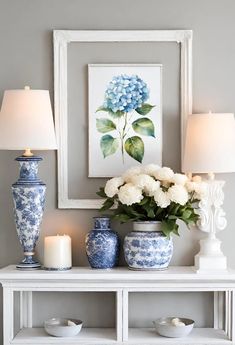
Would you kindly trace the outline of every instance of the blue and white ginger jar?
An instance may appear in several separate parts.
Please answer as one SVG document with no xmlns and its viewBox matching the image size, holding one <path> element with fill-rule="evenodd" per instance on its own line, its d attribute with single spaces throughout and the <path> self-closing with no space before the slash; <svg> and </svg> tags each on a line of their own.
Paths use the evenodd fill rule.
<svg viewBox="0 0 235 345">
<path fill-rule="evenodd" d="M 92 268 L 103 269 L 113 268 L 117 265 L 119 257 L 119 251 L 120 247 L 119 240 L 117 233 L 111 230 L 110 225 L 110 217 L 94 217 L 95 221 L 94 229 L 89 232 L 86 237 L 86 251 L 89 263 Z"/>
<path fill-rule="evenodd" d="M 125 259 L 129 267 L 130 268 L 136 270 L 163 270 L 167 268 L 169 264 L 172 257 L 173 251 L 173 243 L 172 238 L 167 238 L 161 230 L 161 222 L 154 221 L 144 222 L 133 222 L 133 231 L 126 235 L 124 242 L 124 251 Z"/>
</svg>

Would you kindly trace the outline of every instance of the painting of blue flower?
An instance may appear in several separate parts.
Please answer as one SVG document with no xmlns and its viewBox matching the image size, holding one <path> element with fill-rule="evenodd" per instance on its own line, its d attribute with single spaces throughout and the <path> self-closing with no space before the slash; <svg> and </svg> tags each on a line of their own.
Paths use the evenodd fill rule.
<svg viewBox="0 0 235 345">
<path fill-rule="evenodd" d="M 155 138 L 155 133 L 153 121 L 145 116 L 156 106 L 146 103 L 149 97 L 149 90 L 147 84 L 137 75 L 130 75 L 122 74 L 113 77 L 107 87 L 103 105 L 96 110 L 99 111 L 105 111 L 113 119 L 105 118 L 97 119 L 97 130 L 102 133 L 107 133 L 115 129 L 118 133 L 120 138 L 114 138 L 113 136 L 106 134 L 101 138 L 100 145 L 104 158 L 115 153 L 120 147 L 122 154 L 122 159 L 123 165 L 125 160 L 125 152 L 135 160 L 142 163 L 144 155 L 144 142 L 141 136 L 150 136 Z M 131 121 L 131 115 L 134 110 L 140 115 L 140 118 L 132 122 Z M 128 137 L 128 133 L 130 124 L 138 135 Z M 124 117 L 124 122 L 122 128 L 117 128 L 117 122 L 119 117 Z"/>
<path fill-rule="evenodd" d="M 90 115 L 90 121 L 95 120 L 95 129 L 98 134 L 92 133 L 95 137 L 100 138 L 95 149 L 96 151 L 98 146 L 103 158 L 104 162 L 109 161 L 111 162 L 110 157 L 115 157 L 115 164 L 123 166 L 123 170 L 127 169 L 127 164 L 139 164 L 146 163 L 150 155 L 149 151 L 152 144 L 152 148 L 156 149 L 156 143 L 160 144 L 161 139 L 159 135 L 161 123 L 156 116 L 160 117 L 161 106 L 159 97 L 153 94 L 152 88 L 152 84 L 149 80 L 149 74 L 145 76 L 142 69 L 139 73 L 138 67 L 133 69 L 123 68 L 123 72 L 119 69 L 108 77 L 104 85 L 103 94 L 98 90 L 100 102 Z M 93 85 L 90 85 L 90 97 L 95 98 L 94 92 Z M 159 79 L 156 83 L 160 84 Z M 94 77 L 95 83 L 97 78 Z"/>
<path fill-rule="evenodd" d="M 149 90 L 146 83 L 142 79 L 137 76 L 139 75 L 133 75 L 129 76 L 124 74 L 119 76 L 114 76 L 109 84 L 105 93 L 105 100 L 103 106 L 108 109 L 113 113 L 119 116 L 123 113 L 127 113 L 140 108 L 149 97 Z"/>
</svg>

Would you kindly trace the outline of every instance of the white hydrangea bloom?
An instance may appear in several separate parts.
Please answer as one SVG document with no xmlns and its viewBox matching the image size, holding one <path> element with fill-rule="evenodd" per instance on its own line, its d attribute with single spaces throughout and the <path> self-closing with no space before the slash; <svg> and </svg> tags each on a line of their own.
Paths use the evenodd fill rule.
<svg viewBox="0 0 235 345">
<path fill-rule="evenodd" d="M 157 205 L 162 208 L 165 208 L 169 206 L 171 201 L 170 200 L 168 196 L 168 193 L 163 191 L 160 187 L 154 194 L 154 199 Z"/>
<path fill-rule="evenodd" d="M 154 179 L 154 182 L 148 185 L 144 188 L 144 191 L 147 195 L 152 197 L 152 195 L 153 197 L 155 193 L 160 187 L 160 183 L 159 181 L 155 181 Z"/>
<path fill-rule="evenodd" d="M 135 167 L 133 167 L 125 171 L 123 175 L 122 174 L 122 178 L 123 178 L 125 182 L 130 182 L 132 177 L 135 175 L 138 175 L 142 173 L 142 168 L 137 166 Z"/>
<path fill-rule="evenodd" d="M 131 183 L 127 183 L 120 188 L 118 193 L 118 197 L 121 203 L 129 206 L 135 203 L 139 203 L 143 198 L 142 192 L 140 188 L 137 187 Z"/>
<path fill-rule="evenodd" d="M 154 192 L 160 187 L 160 183 L 159 181 L 155 181 L 155 179 L 150 176 L 146 174 L 139 174 L 141 175 L 136 175 L 131 178 L 131 183 L 132 183 L 136 186 L 142 189 L 147 195 L 152 196 L 153 196 Z"/>
<path fill-rule="evenodd" d="M 173 170 L 167 167 L 163 167 L 159 169 L 155 172 L 154 177 L 159 180 L 167 181 L 171 181 L 172 177 L 173 179 L 174 174 Z"/>
<path fill-rule="evenodd" d="M 207 195 L 208 191 L 208 184 L 205 182 L 204 182 L 197 183 L 198 187 L 197 185 L 196 191 L 195 198 L 200 200 L 201 199 Z"/>
<path fill-rule="evenodd" d="M 124 181 L 122 177 L 115 177 L 109 180 L 108 180 L 105 186 L 104 191 L 107 196 L 112 198 L 113 196 L 117 194 L 120 186 L 124 184 Z"/>
<path fill-rule="evenodd" d="M 151 176 L 154 176 L 155 174 L 160 168 L 158 165 L 154 164 L 149 164 L 145 166 L 143 166 L 143 173 L 147 174 Z"/>
<path fill-rule="evenodd" d="M 184 186 L 188 180 L 188 178 L 185 174 L 175 173 L 172 179 L 172 182 L 175 184 Z"/>
<path fill-rule="evenodd" d="M 196 199 L 200 199 L 204 197 L 206 195 L 208 186 L 207 187 L 207 183 L 203 182 L 198 182 L 188 181 L 185 186 L 189 193 L 195 192 L 195 197 Z"/>
<path fill-rule="evenodd" d="M 155 180 L 148 175 L 144 174 L 140 174 L 138 175 L 133 175 L 130 179 L 131 183 L 132 183 L 136 186 L 142 189 L 146 186 L 146 184 L 150 183 L 152 179 L 153 181 Z"/>
<path fill-rule="evenodd" d="M 185 187 L 181 185 L 173 185 L 168 189 L 167 193 L 170 200 L 181 205 L 185 205 L 187 202 L 189 198 L 188 192 L 187 191 Z"/>
</svg>

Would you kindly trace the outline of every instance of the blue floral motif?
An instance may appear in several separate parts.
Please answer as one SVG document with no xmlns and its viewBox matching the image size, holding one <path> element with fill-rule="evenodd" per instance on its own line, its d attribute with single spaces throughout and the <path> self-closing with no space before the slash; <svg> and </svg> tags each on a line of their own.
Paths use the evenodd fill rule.
<svg viewBox="0 0 235 345">
<path fill-rule="evenodd" d="M 116 266 L 118 262 L 120 245 L 119 244 L 119 239 L 117 233 L 110 229 L 110 219 L 107 217 L 95 217 L 95 228 L 87 234 L 86 239 L 86 251 L 89 262 L 92 268 L 97 268 L 102 269 L 111 268 Z"/>
<path fill-rule="evenodd" d="M 14 213 L 17 233 L 21 244 L 25 253 L 33 253 L 39 236 L 41 223 L 44 209 L 46 188 L 45 184 L 40 181 L 37 176 L 38 166 L 38 162 L 42 158 L 33 156 L 35 157 L 18 157 L 16 160 L 20 161 L 20 177 L 17 182 L 12 185 L 12 191 L 14 203 Z M 27 254 L 21 264 L 28 266 L 38 264 L 33 258 L 32 255 Z"/>
<path fill-rule="evenodd" d="M 171 238 L 167 238 L 161 231 L 155 231 L 149 232 L 144 230 L 142 231 L 133 231 L 128 234 L 127 235 L 124 240 L 124 251 L 125 259 L 129 267 L 133 269 L 145 270 L 152 269 L 159 270 L 167 268 L 169 264 L 172 257 L 173 251 L 173 242 Z"/>
<path fill-rule="evenodd" d="M 142 79 L 136 75 L 129 76 L 124 74 L 118 76 L 114 76 L 109 84 L 105 93 L 105 100 L 103 106 L 108 109 L 115 113 L 118 111 L 126 112 L 130 112 L 135 109 L 140 108 L 143 103 L 149 98 L 149 90 L 146 83 Z"/>
<path fill-rule="evenodd" d="M 20 177 L 23 179 L 35 179 L 36 175 L 37 177 L 38 167 L 38 163 L 34 161 L 33 162 L 29 162 L 27 161 L 25 162 L 20 162 L 20 167 L 21 165 L 20 172 Z"/>
<path fill-rule="evenodd" d="M 98 230 L 105 230 L 110 229 L 110 218 L 105 216 L 101 217 L 95 217 L 94 220 L 94 228 Z"/>
</svg>

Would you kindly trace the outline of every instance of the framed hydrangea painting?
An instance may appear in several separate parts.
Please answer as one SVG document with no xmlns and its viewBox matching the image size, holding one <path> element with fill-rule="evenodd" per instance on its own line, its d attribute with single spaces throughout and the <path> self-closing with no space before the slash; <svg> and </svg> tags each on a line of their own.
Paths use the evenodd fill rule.
<svg viewBox="0 0 235 345">
<path fill-rule="evenodd" d="M 154 162 L 161 166 L 162 164 L 162 65 L 156 64 L 132 64 L 128 65 L 120 64 L 116 65 L 112 64 L 88 64 L 89 84 L 89 177 L 110 177 L 119 175 L 128 168 L 134 165 L 148 164 Z"/>
</svg>

